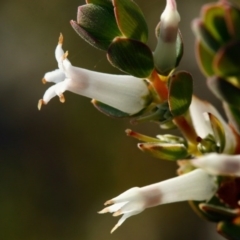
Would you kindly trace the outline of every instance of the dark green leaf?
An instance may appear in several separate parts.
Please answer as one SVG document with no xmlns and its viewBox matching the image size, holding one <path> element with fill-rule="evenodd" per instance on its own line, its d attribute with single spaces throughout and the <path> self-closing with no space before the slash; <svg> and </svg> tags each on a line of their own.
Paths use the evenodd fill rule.
<svg viewBox="0 0 240 240">
<path fill-rule="evenodd" d="M 113 5 L 112 0 L 86 0 L 86 3 L 89 4 L 93 4 L 98 5 L 103 7 L 107 7 L 108 8 L 113 9 Z"/>
<path fill-rule="evenodd" d="M 79 7 L 78 10 L 77 23 L 73 21 L 71 23 L 75 31 L 86 41 L 90 44 L 99 49 L 106 50 L 116 36 L 120 36 L 122 35 L 118 28 L 114 15 L 113 8 L 112 9 L 92 4 L 88 4 Z"/>
<path fill-rule="evenodd" d="M 199 216 L 203 219 L 208 221 L 217 222 L 219 221 L 219 218 L 216 218 L 215 215 L 209 214 L 206 212 L 201 210 L 199 206 L 199 201 L 189 201 L 189 204 L 190 206 L 194 211 Z"/>
<path fill-rule="evenodd" d="M 220 99 L 227 102 L 229 104 L 238 107 L 240 106 L 240 89 L 232 84 L 228 81 L 222 78 L 218 77 L 213 77 L 208 79 L 208 86 L 215 95 Z"/>
<path fill-rule="evenodd" d="M 176 62 L 175 69 L 178 66 L 182 58 L 184 50 L 184 46 L 181 31 L 180 33 L 180 29 L 178 32 L 176 44 Z"/>
<path fill-rule="evenodd" d="M 170 77 L 169 82 L 169 92 L 168 101 L 170 110 L 173 116 L 178 116 L 184 114 L 188 109 L 190 105 L 192 97 L 193 87 L 193 80 L 191 75 L 187 72 L 182 71 L 176 73 Z"/>
<path fill-rule="evenodd" d="M 145 19 L 141 10 L 135 2 L 131 0 L 113 0 L 113 4 L 115 8 L 115 15 L 119 29 L 125 37 L 130 38 L 144 42 L 146 42 L 148 37 L 148 28 Z"/>
<path fill-rule="evenodd" d="M 240 74 L 240 42 L 239 40 L 237 41 L 233 41 L 225 45 L 219 50 L 215 56 L 213 64 L 214 70 L 217 74 L 224 77 L 239 76 Z"/>
<path fill-rule="evenodd" d="M 239 135 L 240 133 L 240 109 L 239 107 L 235 107 L 227 104 L 225 102 L 224 104 L 224 109 L 229 120 L 229 122 L 234 128 Z"/>
<path fill-rule="evenodd" d="M 240 40 L 240 9 L 230 3 L 229 2 L 230 6 L 227 10 L 229 14 L 230 18 L 229 16 L 226 20 L 228 24 L 228 26 L 232 27 L 232 33 L 233 37 L 239 40 Z"/>
<path fill-rule="evenodd" d="M 217 51 L 221 46 L 220 42 L 215 38 L 211 32 L 207 29 L 205 25 L 201 20 L 197 19 L 193 21 L 192 27 L 195 34 L 197 38 L 207 50 L 213 53 Z"/>
<path fill-rule="evenodd" d="M 199 41 L 197 41 L 196 46 L 196 55 L 198 62 L 199 65 L 202 71 L 206 76 L 210 76 L 214 75 L 213 67 L 212 66 L 213 64 L 214 54 Z"/>
<path fill-rule="evenodd" d="M 207 6 L 209 7 L 205 7 L 203 13 L 203 22 L 205 26 L 209 31 L 211 34 L 221 45 L 229 41 L 231 38 L 225 18 L 226 16 L 226 5 L 222 4 L 213 4 Z"/>
<path fill-rule="evenodd" d="M 125 113 L 108 105 L 94 99 L 93 98 L 92 102 L 95 108 L 106 115 L 110 117 L 119 118 L 126 118 L 131 116 L 127 113 Z"/>
<path fill-rule="evenodd" d="M 214 115 L 210 113 L 206 113 L 208 117 L 209 122 L 210 122 L 213 132 L 215 141 L 216 141 L 217 145 L 219 148 L 219 153 L 222 153 L 224 149 L 226 141 L 225 132 L 224 128 L 222 124 Z"/>
<path fill-rule="evenodd" d="M 110 63 L 115 67 L 123 71 L 136 77 L 142 78 L 146 78 L 150 75 L 154 68 L 152 52 L 145 44 L 136 40 L 123 38 L 115 38 L 115 39 L 110 46 L 108 50 L 107 56 Z"/>
<path fill-rule="evenodd" d="M 240 232 L 240 219 L 239 217 L 232 221 L 223 221 L 219 223 L 218 223 L 217 227 L 217 231 L 223 236 L 227 239 L 234 240 L 239 240 Z"/>
<path fill-rule="evenodd" d="M 173 161 L 186 158 L 188 156 L 188 152 L 187 149 L 184 144 L 165 143 L 141 143 L 137 145 L 143 152 L 147 152 L 154 156 L 163 160 L 169 160 Z"/>
<path fill-rule="evenodd" d="M 235 210 L 227 208 L 220 206 L 213 205 L 211 204 L 201 203 L 200 205 L 199 203 L 199 208 L 204 212 L 210 216 L 211 216 L 216 220 L 214 221 L 226 220 L 230 220 L 237 216 L 237 210 Z"/>
</svg>

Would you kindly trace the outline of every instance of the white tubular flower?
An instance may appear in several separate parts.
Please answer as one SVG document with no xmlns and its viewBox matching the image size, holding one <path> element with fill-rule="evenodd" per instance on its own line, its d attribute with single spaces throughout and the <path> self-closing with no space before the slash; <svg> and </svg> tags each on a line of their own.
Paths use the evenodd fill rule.
<svg viewBox="0 0 240 240">
<path fill-rule="evenodd" d="M 176 48 L 176 43 L 178 31 L 178 25 L 180 21 L 180 16 L 177 10 L 177 6 L 175 0 L 167 0 L 165 9 L 162 14 L 160 18 L 160 24 L 157 26 L 156 31 L 158 42 L 155 51 L 153 52 L 154 62 L 156 67 L 158 71 L 163 73 L 168 72 L 174 68 L 176 64 L 176 57 L 177 59 L 176 53 L 177 49 Z M 159 26 L 160 28 L 160 33 L 159 30 Z"/>
<path fill-rule="evenodd" d="M 124 75 L 114 75 L 96 72 L 72 66 L 70 62 L 67 58 L 68 53 L 64 53 L 62 47 L 63 37 L 61 34 L 55 51 L 55 55 L 59 69 L 46 73 L 43 79 L 43 82 L 52 82 L 56 84 L 52 86 L 44 93 L 43 99 L 39 100 L 39 110 L 42 104 L 46 104 L 54 97 L 58 95 L 61 102 L 65 101 L 63 93 L 67 90 L 86 97 L 93 98 L 110 106 L 131 115 L 136 114 L 148 105 L 151 98 L 151 94 L 145 81 L 136 77 Z"/>
<path fill-rule="evenodd" d="M 213 130 L 209 121 L 206 114 L 210 113 L 216 117 L 221 123 L 224 129 L 226 141 L 225 146 L 223 152 L 226 153 L 233 153 L 235 149 L 236 145 L 236 139 L 234 134 L 232 130 L 219 113 L 211 104 L 205 101 L 203 101 L 194 96 L 193 96 L 191 104 L 189 109 L 192 122 L 198 136 L 203 139 L 207 137 L 209 133 L 210 134 L 214 135 Z"/>
<path fill-rule="evenodd" d="M 198 169 L 191 172 L 168 180 L 154 184 L 139 188 L 140 187 L 135 187 L 130 189 L 116 197 L 106 202 L 105 205 L 112 204 L 111 206 L 105 208 L 98 213 L 106 213 L 108 212 L 113 213 L 113 216 L 123 215 L 115 226 L 111 231 L 111 233 L 117 229 L 126 219 L 141 212 L 147 208 L 153 207 L 158 205 L 163 204 L 182 201 L 191 200 L 201 201 L 208 200 L 214 195 L 217 189 L 217 185 L 215 182 L 215 177 L 211 176 L 201 169 Z"/>
<path fill-rule="evenodd" d="M 215 175 L 229 176 L 233 176 L 240 177 L 240 155 L 228 155 L 224 154 L 210 153 L 212 154 L 205 155 L 199 158 L 191 160 L 191 162 L 194 166 L 199 167 L 203 169 L 210 174 Z"/>
</svg>

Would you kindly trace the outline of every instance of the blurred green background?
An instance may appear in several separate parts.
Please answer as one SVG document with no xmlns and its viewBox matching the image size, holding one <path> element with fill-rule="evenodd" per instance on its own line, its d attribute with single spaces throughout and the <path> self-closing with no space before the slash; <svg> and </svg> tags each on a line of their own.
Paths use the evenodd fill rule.
<svg viewBox="0 0 240 240">
<path fill-rule="evenodd" d="M 45 72 L 55 69 L 57 65 L 53 55 L 60 31 L 65 35 L 64 49 L 69 51 L 69 58 L 74 65 L 102 72 L 120 73 L 107 62 L 105 53 L 93 48 L 87 44 L 72 30 L 69 21 L 76 18 L 77 7 L 85 1 L 50 0 L 0 0 L 0 110 L 1 114 L 0 125 L 0 240 L 7 240 L 139 240 L 184 240 L 188 239 L 201 240 L 223 240 L 215 232 L 215 225 L 204 221 L 195 215 L 186 202 L 165 205 L 147 210 L 137 216 L 129 218 L 112 236 L 109 232 L 118 220 L 108 215 L 98 215 L 97 211 L 101 210 L 105 201 L 134 186 L 142 186 L 176 176 L 176 163 L 161 161 L 139 151 L 136 146 L 137 141 L 126 137 L 124 130 L 130 128 L 152 136 L 165 132 L 160 130 L 158 126 L 153 124 L 146 124 L 131 126 L 128 120 L 116 120 L 106 117 L 95 110 L 88 99 L 69 93 L 65 93 L 66 103 L 62 104 L 55 98 L 39 112 L 37 108 L 37 103 L 49 85 L 42 85 L 41 80 Z M 182 19 L 180 24 L 185 44 L 185 54 L 179 68 L 192 72 L 194 79 L 194 88 L 197 95 L 208 99 L 212 98 L 205 86 L 205 79 L 199 71 L 194 56 L 194 40 L 190 25 L 192 19 L 199 15 L 200 6 L 206 1 L 199 0 L 191 1 L 182 0 L 177 3 Z M 154 50 L 156 42 L 154 31 L 161 12 L 164 8 L 165 1 L 150 0 L 152 1 L 136 0 L 145 14 L 149 28 L 149 46 Z"/>
</svg>

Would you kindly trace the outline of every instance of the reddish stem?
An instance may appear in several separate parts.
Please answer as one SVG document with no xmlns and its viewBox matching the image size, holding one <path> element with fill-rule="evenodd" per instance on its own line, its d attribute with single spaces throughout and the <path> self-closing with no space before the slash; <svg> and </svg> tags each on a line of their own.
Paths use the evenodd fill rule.
<svg viewBox="0 0 240 240">
<path fill-rule="evenodd" d="M 168 99 L 168 90 L 166 85 L 164 81 L 162 81 L 160 77 L 156 71 L 157 70 L 153 70 L 153 71 L 149 79 L 151 82 L 157 93 L 162 101 L 164 101 Z"/>
<path fill-rule="evenodd" d="M 194 129 L 187 121 L 184 117 L 185 116 L 177 116 L 179 117 L 175 117 L 173 121 L 174 121 L 174 122 L 180 130 L 186 139 L 191 143 L 195 145 L 197 144 L 197 135 Z"/>
</svg>

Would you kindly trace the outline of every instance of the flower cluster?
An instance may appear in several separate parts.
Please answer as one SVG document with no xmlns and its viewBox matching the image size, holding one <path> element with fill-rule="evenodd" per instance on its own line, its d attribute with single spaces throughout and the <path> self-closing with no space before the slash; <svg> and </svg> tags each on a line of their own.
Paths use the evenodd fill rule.
<svg viewBox="0 0 240 240">
<path fill-rule="evenodd" d="M 46 92 L 38 104 L 39 111 L 43 104 L 47 104 L 53 97 L 58 96 L 61 102 L 65 101 L 63 93 L 69 91 L 92 99 L 94 106 L 103 113 L 113 117 L 126 117 L 131 118 L 131 122 L 138 123 L 145 121 L 157 123 L 163 129 L 179 128 L 184 138 L 168 134 L 151 137 L 130 130 L 126 131 L 127 135 L 135 138 L 142 142 L 138 144 L 139 149 L 163 160 L 177 161 L 179 168 L 177 177 L 147 186 L 132 188 L 106 202 L 107 207 L 98 213 L 113 213 L 113 216 L 123 215 L 112 230 L 112 233 L 128 218 L 139 213 L 148 208 L 168 203 L 190 200 L 200 214 L 204 215 L 208 220 L 218 222 L 218 232 L 229 239 L 239 239 L 240 227 L 239 205 L 240 195 L 240 113 L 239 105 L 240 81 L 239 75 L 240 53 L 240 9 L 226 0 L 221 0 L 217 3 L 209 4 L 203 7 L 201 18 L 193 21 L 193 29 L 197 38 L 196 54 L 200 67 L 207 77 L 210 88 L 223 102 L 230 124 L 226 122 L 216 109 L 209 103 L 201 100 L 193 95 L 193 78 L 187 71 L 175 71 L 183 54 L 183 43 L 179 27 L 180 17 L 175 0 L 167 0 L 166 7 L 161 16 L 156 28 L 157 45 L 153 52 L 147 45 L 148 29 L 142 11 L 132 0 L 113 0 L 105 1 L 87 0 L 85 5 L 79 7 L 76 21 L 71 21 L 72 28 L 86 41 L 93 46 L 107 52 L 107 60 L 114 66 L 128 75 L 117 75 L 95 72 L 73 66 L 68 58 L 68 52 L 63 51 L 63 37 L 61 33 L 55 52 L 55 57 L 58 64 L 58 69 L 44 74 L 43 83 L 50 82 L 55 83 Z"/>
</svg>

